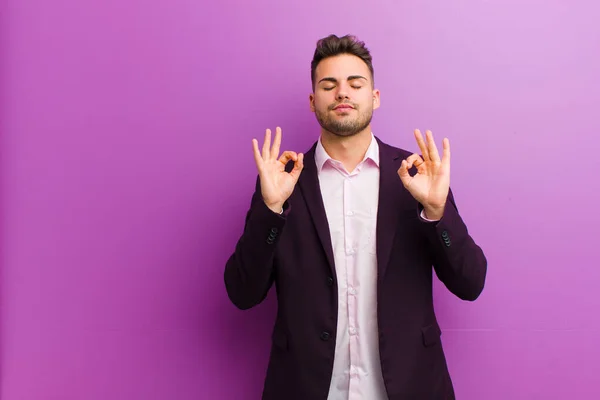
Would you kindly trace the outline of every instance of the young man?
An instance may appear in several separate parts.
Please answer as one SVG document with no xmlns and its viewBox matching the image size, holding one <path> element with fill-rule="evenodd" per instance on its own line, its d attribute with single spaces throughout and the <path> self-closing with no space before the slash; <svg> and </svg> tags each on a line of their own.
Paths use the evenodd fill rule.
<svg viewBox="0 0 600 400">
<path fill-rule="evenodd" d="M 311 64 L 313 91 L 308 100 L 321 128 L 319 139 L 306 154 L 283 150 L 280 156 L 281 129 L 277 128 L 271 146 L 271 131 L 267 129 L 261 153 L 256 138 L 252 142 L 259 177 L 247 216 L 243 233 L 225 267 L 225 284 L 229 298 L 239 309 L 248 309 L 262 302 L 274 282 L 277 291 L 278 311 L 272 335 L 272 346 L 263 394 L 266 400 L 451 399 L 455 397 L 440 338 L 441 332 L 434 312 L 432 296 L 432 269 L 449 290 L 461 299 L 474 301 L 483 290 L 488 263 L 480 247 L 474 242 L 457 210 L 450 187 L 450 144 L 445 138 L 441 156 L 429 131 L 423 136 L 417 129 L 414 136 L 421 150 L 421 156 L 386 144 L 372 134 L 370 126 L 373 111 L 380 105 L 380 92 L 374 88 L 372 59 L 364 44 L 351 36 L 339 37 L 332 35 L 319 41 Z"/>
</svg>

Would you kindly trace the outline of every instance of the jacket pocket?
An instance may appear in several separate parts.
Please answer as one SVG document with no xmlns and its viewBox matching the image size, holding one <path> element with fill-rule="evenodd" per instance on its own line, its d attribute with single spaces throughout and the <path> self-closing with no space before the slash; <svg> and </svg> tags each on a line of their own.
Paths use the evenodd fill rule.
<svg viewBox="0 0 600 400">
<path fill-rule="evenodd" d="M 423 343 L 425 347 L 429 347 L 434 345 L 440 342 L 441 330 L 438 324 L 436 323 L 429 325 L 421 328 L 422 334 Z"/>
</svg>

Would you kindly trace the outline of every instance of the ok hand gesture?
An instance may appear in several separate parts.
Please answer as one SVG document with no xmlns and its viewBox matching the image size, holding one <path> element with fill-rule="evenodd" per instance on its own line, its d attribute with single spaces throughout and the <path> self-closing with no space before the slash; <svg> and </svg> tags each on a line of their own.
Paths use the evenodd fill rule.
<svg viewBox="0 0 600 400">
<path fill-rule="evenodd" d="M 303 167 L 303 153 L 298 154 L 292 151 L 284 151 L 279 158 L 281 139 L 281 128 L 277 127 L 275 138 L 271 148 L 271 130 L 267 128 L 261 155 L 256 138 L 252 140 L 254 152 L 254 156 L 258 171 L 260 181 L 262 198 L 265 203 L 273 212 L 280 213 L 285 202 L 291 194 L 298 180 Z M 285 166 L 290 160 L 294 160 L 294 167 L 289 173 L 285 171 Z"/>
<path fill-rule="evenodd" d="M 398 174 L 404 186 L 418 202 L 422 204 L 425 209 L 426 218 L 437 220 L 442 218 L 447 197 L 449 192 L 450 178 L 450 146 L 448 138 L 443 139 L 443 156 L 441 160 L 431 132 L 426 130 L 426 144 L 419 130 L 415 130 L 414 134 L 423 156 L 422 158 L 417 154 L 413 154 L 401 163 Z M 408 171 L 413 165 L 417 167 L 417 172 L 415 176 L 411 177 Z"/>
</svg>

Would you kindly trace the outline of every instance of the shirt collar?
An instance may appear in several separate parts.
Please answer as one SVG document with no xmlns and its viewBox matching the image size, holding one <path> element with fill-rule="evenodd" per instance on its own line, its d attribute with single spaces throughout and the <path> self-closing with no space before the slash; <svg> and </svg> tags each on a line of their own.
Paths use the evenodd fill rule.
<svg viewBox="0 0 600 400">
<path fill-rule="evenodd" d="M 320 173 L 325 163 L 329 160 L 333 160 L 326 151 L 323 146 L 321 142 L 321 138 L 319 138 L 315 151 L 315 161 L 317 168 L 318 172 Z M 368 159 L 371 159 L 379 168 L 379 147 L 377 141 L 371 132 L 371 142 L 368 148 L 362 161 L 363 162 Z"/>
</svg>

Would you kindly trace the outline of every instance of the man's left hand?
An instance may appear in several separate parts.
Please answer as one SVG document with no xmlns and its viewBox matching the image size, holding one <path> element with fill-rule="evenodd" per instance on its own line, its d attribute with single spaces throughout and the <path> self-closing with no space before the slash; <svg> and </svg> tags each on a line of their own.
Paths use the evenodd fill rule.
<svg viewBox="0 0 600 400">
<path fill-rule="evenodd" d="M 438 220 L 442 218 L 449 190 L 450 182 L 450 144 L 447 138 L 443 138 L 443 155 L 441 160 L 433 138 L 432 131 L 426 130 L 426 143 L 421 133 L 418 129 L 413 132 L 422 154 L 422 157 L 415 153 L 402 162 L 400 167 L 397 172 L 404 186 L 418 202 L 422 204 L 425 210 L 425 216 L 429 219 L 434 220 Z M 414 165 L 417 169 L 416 175 L 411 177 L 408 171 Z"/>
</svg>

